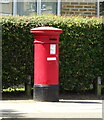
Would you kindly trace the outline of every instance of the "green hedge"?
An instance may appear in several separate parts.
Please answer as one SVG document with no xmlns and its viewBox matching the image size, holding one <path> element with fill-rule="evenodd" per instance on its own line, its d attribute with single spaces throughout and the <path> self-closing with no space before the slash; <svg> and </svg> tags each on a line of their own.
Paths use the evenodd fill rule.
<svg viewBox="0 0 104 120">
<path fill-rule="evenodd" d="M 63 32 L 60 37 L 61 44 L 60 45 L 60 88 L 63 90 L 72 90 L 76 91 L 90 89 L 90 85 L 93 83 L 93 79 L 97 77 L 98 76 L 102 76 L 100 77 L 104 78 L 104 68 L 103 70 L 104 64 L 104 32 L 102 29 L 104 26 L 101 19 L 97 18 L 91 18 L 73 17 L 51 16 L 47 16 L 44 15 L 40 16 L 27 17 L 23 17 L 15 16 L 17 17 L 7 16 L 2 16 L 0 22 L 2 22 L 2 46 L 3 55 L 2 60 L 3 58 L 3 87 L 8 87 L 12 85 L 17 85 L 26 82 L 27 76 L 30 75 L 33 77 L 33 36 L 30 32 L 30 29 L 35 27 L 44 26 L 52 26 L 58 28 L 62 28 Z"/>
</svg>

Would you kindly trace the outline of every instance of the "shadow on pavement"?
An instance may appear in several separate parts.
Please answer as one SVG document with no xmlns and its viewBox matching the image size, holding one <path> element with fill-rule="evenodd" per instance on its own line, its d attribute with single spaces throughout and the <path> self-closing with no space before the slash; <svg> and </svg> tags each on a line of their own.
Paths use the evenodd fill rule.
<svg viewBox="0 0 104 120">
<path fill-rule="evenodd" d="M 2 117 L 2 120 L 4 119 L 5 120 L 7 118 L 11 117 L 11 118 L 16 116 L 19 117 L 24 117 L 20 114 L 22 113 L 17 113 L 19 112 L 13 109 L 2 109 L 1 112 L 0 117 Z"/>
<path fill-rule="evenodd" d="M 60 93 L 59 95 L 59 99 L 72 100 L 100 100 L 104 99 L 104 95 L 103 95 L 99 97 L 94 94 L 79 94 L 65 93 Z M 25 92 L 26 91 L 19 92 L 21 91 L 16 91 L 18 92 L 3 92 L 2 95 L 2 100 L 32 100 L 33 98 L 33 94 L 32 92 L 30 96 L 27 96 Z"/>
<path fill-rule="evenodd" d="M 60 104 L 60 102 L 63 103 L 75 103 L 88 104 L 102 104 L 102 102 L 95 102 L 83 101 L 70 101 L 66 100 L 68 101 L 62 100 L 64 101 L 59 101 Z"/>
<path fill-rule="evenodd" d="M 2 100 L 28 100 L 33 99 L 33 96 L 31 94 L 30 96 L 26 95 L 27 94 L 23 91 L 24 92 L 3 92 L 2 95 Z"/>
</svg>

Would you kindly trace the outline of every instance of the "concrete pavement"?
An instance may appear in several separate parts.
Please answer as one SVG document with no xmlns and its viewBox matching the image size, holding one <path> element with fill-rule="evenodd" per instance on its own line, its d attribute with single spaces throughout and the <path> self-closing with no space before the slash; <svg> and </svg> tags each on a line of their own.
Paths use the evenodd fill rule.
<svg viewBox="0 0 104 120">
<path fill-rule="evenodd" d="M 62 99 L 58 102 L 38 102 L 31 100 L 6 100 L 0 101 L 0 117 L 3 118 L 102 118 L 102 100 L 62 100 Z"/>
</svg>

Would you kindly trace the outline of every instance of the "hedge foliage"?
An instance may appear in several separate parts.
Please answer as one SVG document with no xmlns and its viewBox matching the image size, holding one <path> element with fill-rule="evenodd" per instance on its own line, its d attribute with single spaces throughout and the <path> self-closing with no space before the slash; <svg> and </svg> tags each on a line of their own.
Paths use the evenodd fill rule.
<svg viewBox="0 0 104 120">
<path fill-rule="evenodd" d="M 2 56 L 3 64 L 3 87 L 8 87 L 12 85 L 17 85 L 23 83 L 27 80 L 27 76 L 30 75 L 33 77 L 33 36 L 30 32 L 30 29 L 35 27 L 46 26 L 50 26 L 62 29 L 64 31 L 63 32 L 60 37 L 60 43 L 61 41 L 60 48 L 60 88 L 63 90 L 72 90 L 77 91 L 82 90 L 89 89 L 91 84 L 93 83 L 93 79 L 99 76 L 103 77 L 104 78 L 104 44 L 104 24 L 103 24 L 101 19 L 99 18 L 89 18 L 75 17 L 49 16 L 41 15 L 43 16 L 22 17 L 18 16 L 12 17 L 14 16 L 2 16 L 0 22 L 2 22 L 2 46 L 3 58 Z"/>
</svg>

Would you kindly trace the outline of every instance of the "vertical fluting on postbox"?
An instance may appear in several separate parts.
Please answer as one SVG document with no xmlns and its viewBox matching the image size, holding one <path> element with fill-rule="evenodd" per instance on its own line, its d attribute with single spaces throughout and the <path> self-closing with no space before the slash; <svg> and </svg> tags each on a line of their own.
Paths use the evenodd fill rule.
<svg viewBox="0 0 104 120">
<path fill-rule="evenodd" d="M 34 82 L 33 99 L 37 101 L 59 101 L 59 36 L 62 32 L 62 30 L 57 28 L 51 27 L 37 27 L 39 28 L 34 28 L 29 32 L 34 33 Z"/>
</svg>

